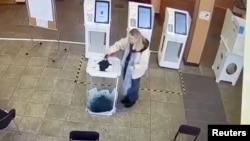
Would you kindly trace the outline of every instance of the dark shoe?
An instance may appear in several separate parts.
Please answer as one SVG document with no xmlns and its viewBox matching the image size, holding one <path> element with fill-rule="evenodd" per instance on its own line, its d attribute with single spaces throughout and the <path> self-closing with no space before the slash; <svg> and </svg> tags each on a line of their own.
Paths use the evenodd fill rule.
<svg viewBox="0 0 250 141">
<path fill-rule="evenodd" d="M 124 103 L 128 103 L 128 99 L 127 98 L 123 98 L 121 101 L 121 103 L 126 104 Z"/>
<path fill-rule="evenodd" d="M 129 102 L 131 103 L 126 103 L 125 102 L 124 107 L 129 108 L 133 106 L 136 102 Z"/>
</svg>

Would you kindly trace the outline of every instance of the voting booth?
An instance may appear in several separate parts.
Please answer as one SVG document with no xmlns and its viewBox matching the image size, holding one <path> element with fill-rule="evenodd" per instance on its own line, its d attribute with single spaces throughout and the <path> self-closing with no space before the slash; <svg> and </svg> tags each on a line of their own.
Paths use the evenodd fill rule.
<svg viewBox="0 0 250 141">
<path fill-rule="evenodd" d="M 243 56 L 238 55 L 233 53 L 229 53 L 222 39 L 220 42 L 220 45 L 218 49 L 214 63 L 212 67 L 212 68 L 214 71 L 216 79 L 216 82 L 219 83 L 220 81 L 224 81 L 231 82 L 233 86 L 235 85 L 241 72 L 243 68 Z"/>
<path fill-rule="evenodd" d="M 225 45 L 228 51 L 228 52 L 236 54 L 242 56 L 244 55 L 244 48 L 245 30 L 245 19 L 239 17 L 234 15 L 230 9 L 227 9 L 226 15 L 224 21 L 222 30 L 221 34 L 221 38 Z"/>
<path fill-rule="evenodd" d="M 100 62 L 102 62 L 103 58 L 89 58 L 88 61 L 86 70 L 87 74 L 87 79 L 88 83 L 87 88 L 87 94 L 86 98 L 87 102 L 86 109 L 90 114 L 95 115 L 102 115 L 109 116 L 113 115 L 116 111 L 116 104 L 118 97 L 118 87 L 119 77 L 121 74 L 121 64 L 120 60 L 116 57 L 111 57 L 106 60 L 109 62 L 106 70 L 105 71 L 101 69 L 100 68 Z"/>
<path fill-rule="evenodd" d="M 102 1 L 96 0 L 84 0 L 84 14 L 85 34 L 85 56 L 86 58 L 90 58 L 90 56 L 95 57 L 103 57 L 107 48 L 109 47 L 110 34 L 111 16 L 111 0 L 100 0 Z"/>
<path fill-rule="evenodd" d="M 153 5 L 149 4 L 139 3 L 133 2 L 129 2 L 128 17 L 128 26 L 127 30 L 128 32 L 132 29 L 136 28 L 137 29 L 141 32 L 144 37 L 148 39 L 149 43 L 151 42 L 151 38 L 153 29 L 154 19 L 154 10 Z"/>
<path fill-rule="evenodd" d="M 186 43 L 189 33 L 190 28 L 191 20 L 189 13 L 186 11 L 170 8 L 166 7 L 165 14 L 165 18 L 163 28 L 160 45 L 159 47 L 158 54 L 158 60 L 159 66 L 164 67 L 176 69 L 179 69 Z"/>
<path fill-rule="evenodd" d="M 224 21 L 223 28 L 222 28 L 220 45 L 215 59 L 212 68 L 214 71 L 216 78 L 216 82 L 225 81 L 231 82 L 233 86 L 235 85 L 238 79 L 243 68 L 244 49 L 245 27 L 245 19 L 235 16 L 228 8 L 226 14 Z"/>
</svg>

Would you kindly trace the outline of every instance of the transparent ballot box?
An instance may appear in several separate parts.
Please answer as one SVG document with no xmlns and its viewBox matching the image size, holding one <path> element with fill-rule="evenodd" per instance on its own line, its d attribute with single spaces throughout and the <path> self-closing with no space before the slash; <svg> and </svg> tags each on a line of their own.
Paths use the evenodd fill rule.
<svg viewBox="0 0 250 141">
<path fill-rule="evenodd" d="M 86 109 L 88 113 L 95 115 L 106 115 L 110 116 L 114 114 L 116 111 L 116 104 L 118 97 L 118 87 L 119 77 L 121 74 L 121 70 L 120 59 L 119 59 L 115 57 L 111 57 L 106 60 L 110 63 L 109 64 L 105 71 L 101 71 L 99 63 L 104 59 L 102 58 L 90 58 L 88 61 L 86 70 L 87 80 L 87 94 L 86 98 L 87 102 Z"/>
</svg>

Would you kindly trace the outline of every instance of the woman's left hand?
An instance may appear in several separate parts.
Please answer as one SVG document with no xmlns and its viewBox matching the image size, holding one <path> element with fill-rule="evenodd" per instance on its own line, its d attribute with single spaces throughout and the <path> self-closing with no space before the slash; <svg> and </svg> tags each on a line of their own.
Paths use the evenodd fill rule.
<svg viewBox="0 0 250 141">
<path fill-rule="evenodd" d="M 134 66 L 129 66 L 129 70 L 133 71 L 134 70 Z"/>
</svg>

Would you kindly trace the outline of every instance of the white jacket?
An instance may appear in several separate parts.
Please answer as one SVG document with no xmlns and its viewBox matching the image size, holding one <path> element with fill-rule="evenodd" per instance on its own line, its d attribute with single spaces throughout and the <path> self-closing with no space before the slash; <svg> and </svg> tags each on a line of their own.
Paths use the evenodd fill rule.
<svg viewBox="0 0 250 141">
<path fill-rule="evenodd" d="M 134 62 L 134 67 L 132 69 L 132 79 L 136 79 L 142 77 L 146 72 L 148 68 L 149 63 L 150 53 L 149 47 L 146 47 L 148 48 L 141 52 L 136 52 L 136 56 Z M 127 37 L 125 38 L 123 38 L 118 41 L 108 49 L 108 53 L 110 54 L 116 52 L 120 50 L 125 50 L 122 60 L 122 66 L 124 66 L 125 60 L 129 52 L 130 47 L 129 46 L 129 41 Z M 135 46 L 135 44 L 133 47 L 134 50 Z"/>
</svg>

